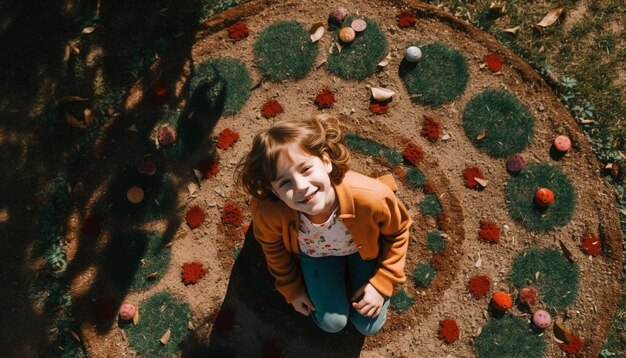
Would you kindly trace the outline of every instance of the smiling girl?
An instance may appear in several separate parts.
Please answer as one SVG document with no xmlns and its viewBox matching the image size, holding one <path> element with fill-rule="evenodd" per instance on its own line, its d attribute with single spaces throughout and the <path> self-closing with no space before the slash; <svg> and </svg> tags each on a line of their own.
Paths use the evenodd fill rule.
<svg viewBox="0 0 626 358">
<path fill-rule="evenodd" d="M 297 311 L 312 318 L 319 327 L 328 332 L 337 332 L 344 329 L 349 319 L 363 335 L 372 335 L 379 331 L 386 319 L 386 311 L 394 285 L 405 280 L 404 267 L 411 221 L 409 213 L 394 194 L 396 187 L 391 175 L 374 179 L 349 170 L 348 164 L 350 156 L 336 118 L 328 115 L 320 115 L 304 120 L 288 120 L 277 122 L 255 136 L 251 149 L 238 168 L 240 183 L 252 197 L 250 204 L 253 232 L 265 255 L 269 271 L 275 279 L 277 289 Z"/>
</svg>

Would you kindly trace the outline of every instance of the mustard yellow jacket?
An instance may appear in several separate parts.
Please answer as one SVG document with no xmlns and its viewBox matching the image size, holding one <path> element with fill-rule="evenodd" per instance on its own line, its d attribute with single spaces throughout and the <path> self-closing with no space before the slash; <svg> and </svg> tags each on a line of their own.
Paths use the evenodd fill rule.
<svg viewBox="0 0 626 358">
<path fill-rule="evenodd" d="M 404 268 L 409 236 L 409 229 L 412 221 L 407 210 L 394 193 L 397 188 L 392 176 L 387 175 L 377 180 L 349 170 L 340 184 L 334 186 L 339 203 L 339 218 L 350 232 L 363 260 L 378 259 L 378 268 L 369 281 L 383 296 L 390 297 L 393 291 L 393 285 L 405 281 Z M 299 212 L 290 208 L 281 201 L 259 200 L 252 198 L 250 205 L 253 221 L 253 231 L 257 241 L 261 244 L 267 263 L 269 271 L 274 278 L 278 291 L 290 302 L 306 290 L 300 270 L 299 260 L 298 231 L 300 220 Z"/>
</svg>

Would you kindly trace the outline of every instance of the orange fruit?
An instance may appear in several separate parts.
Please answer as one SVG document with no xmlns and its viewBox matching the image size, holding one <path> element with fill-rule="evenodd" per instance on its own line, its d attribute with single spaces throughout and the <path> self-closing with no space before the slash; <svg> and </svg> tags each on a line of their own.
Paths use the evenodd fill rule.
<svg viewBox="0 0 626 358">
<path fill-rule="evenodd" d="M 499 292 L 495 292 L 492 296 L 492 303 L 495 308 L 501 311 L 505 311 L 509 310 L 512 306 L 512 300 L 511 296 L 507 293 L 502 291 L 497 291 Z"/>
<path fill-rule="evenodd" d="M 534 197 L 535 202 L 541 207 L 545 207 L 544 208 L 553 204 L 555 200 L 553 191 L 551 189 L 545 188 L 540 188 L 536 190 Z"/>
</svg>

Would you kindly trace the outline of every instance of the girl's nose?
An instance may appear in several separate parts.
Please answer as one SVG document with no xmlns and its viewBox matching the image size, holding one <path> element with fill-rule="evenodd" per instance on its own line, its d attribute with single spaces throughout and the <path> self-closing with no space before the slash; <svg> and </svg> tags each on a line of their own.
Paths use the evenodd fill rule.
<svg viewBox="0 0 626 358">
<path fill-rule="evenodd" d="M 305 178 L 299 175 L 298 175 L 294 177 L 295 185 L 295 189 L 298 191 L 306 191 L 308 187 L 308 183 Z"/>
</svg>

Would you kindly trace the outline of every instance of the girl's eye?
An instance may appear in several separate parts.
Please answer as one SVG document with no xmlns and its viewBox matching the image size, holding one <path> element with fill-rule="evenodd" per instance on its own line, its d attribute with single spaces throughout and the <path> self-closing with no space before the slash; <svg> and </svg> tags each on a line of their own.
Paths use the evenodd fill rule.
<svg viewBox="0 0 626 358">
<path fill-rule="evenodd" d="M 302 173 L 306 173 L 310 171 L 311 167 L 312 166 L 308 166 L 304 168 L 303 169 Z"/>
<path fill-rule="evenodd" d="M 291 182 L 288 180 L 286 180 L 279 183 L 279 188 L 283 188 L 284 187 Z"/>
</svg>

